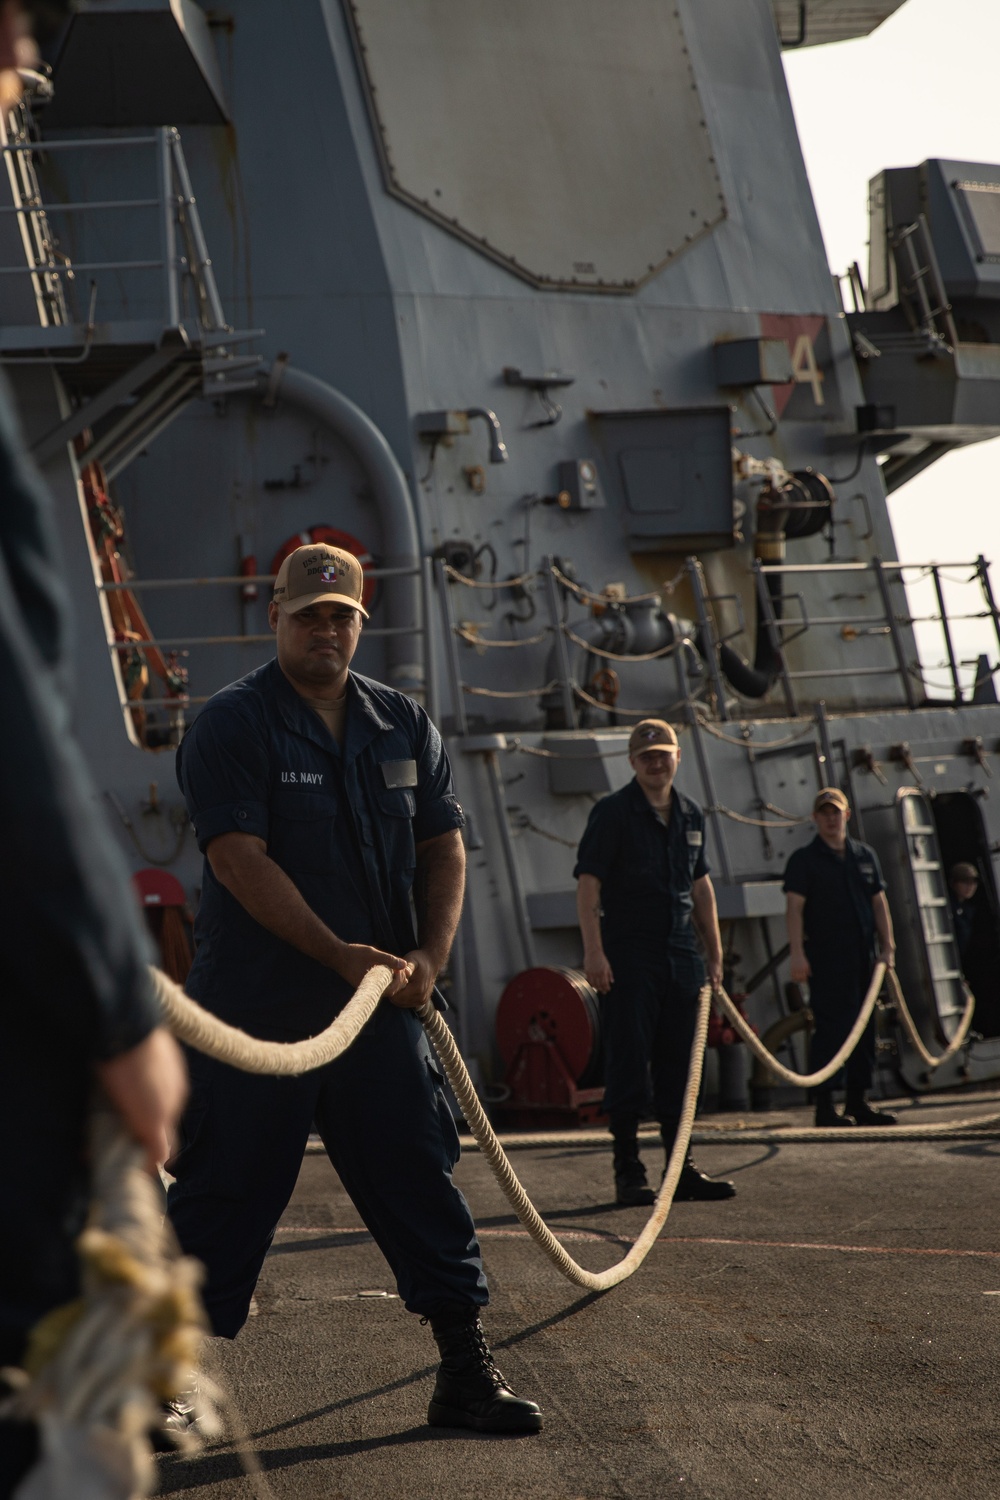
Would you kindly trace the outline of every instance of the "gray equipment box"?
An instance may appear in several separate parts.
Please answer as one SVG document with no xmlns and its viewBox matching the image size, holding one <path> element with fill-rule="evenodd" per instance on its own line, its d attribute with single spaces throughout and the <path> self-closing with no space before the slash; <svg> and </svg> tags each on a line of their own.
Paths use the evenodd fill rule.
<svg viewBox="0 0 1000 1500">
<path fill-rule="evenodd" d="M 634 551 L 725 549 L 734 545 L 735 524 L 732 464 L 732 416 L 728 406 L 665 410 L 661 409 L 590 413 L 603 454 L 607 501 L 619 510 L 629 546 Z"/>
</svg>

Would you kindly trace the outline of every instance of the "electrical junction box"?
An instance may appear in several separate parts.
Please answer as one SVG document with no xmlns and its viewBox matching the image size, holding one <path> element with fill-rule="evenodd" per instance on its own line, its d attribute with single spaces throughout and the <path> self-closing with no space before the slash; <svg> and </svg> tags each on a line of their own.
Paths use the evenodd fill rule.
<svg viewBox="0 0 1000 1500">
<path fill-rule="evenodd" d="M 603 508 L 606 503 L 600 488 L 596 463 L 590 459 L 577 459 L 559 462 L 557 473 L 559 508 L 574 511 L 580 511 Z"/>
</svg>

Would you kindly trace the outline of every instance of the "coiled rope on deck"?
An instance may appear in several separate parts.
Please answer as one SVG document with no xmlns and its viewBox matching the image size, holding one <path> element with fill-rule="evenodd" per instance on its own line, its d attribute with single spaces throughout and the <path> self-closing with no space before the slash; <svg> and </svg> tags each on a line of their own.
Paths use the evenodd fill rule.
<svg viewBox="0 0 1000 1500">
<path fill-rule="evenodd" d="M 499 1138 L 494 1133 L 446 1021 L 429 1003 L 416 1012 L 434 1047 L 472 1134 L 521 1223 L 558 1270 L 575 1284 L 590 1290 L 605 1290 L 628 1278 L 641 1264 L 665 1224 L 693 1130 L 712 995 L 707 985 L 701 994 L 680 1125 L 668 1168 L 647 1225 L 623 1261 L 603 1272 L 590 1272 L 576 1263 L 541 1218 L 518 1179 Z M 347 1049 L 370 1017 L 392 976 L 388 968 L 379 965 L 368 972 L 352 999 L 328 1029 L 308 1041 L 287 1044 L 260 1041 L 204 1011 L 160 971 L 153 971 L 168 1022 L 179 1038 L 245 1071 L 291 1075 L 322 1066 Z M 834 1076 L 854 1050 L 871 1017 L 887 973 L 886 964 L 876 963 L 861 1009 L 842 1046 L 823 1068 L 804 1075 L 786 1067 L 765 1047 L 723 989 L 717 992 L 715 999 L 746 1043 L 777 1077 L 799 1087 L 814 1087 Z M 968 1031 L 974 1002 L 970 1000 L 961 1027 L 946 1052 L 936 1059 L 924 1049 L 928 1066 L 938 1066 L 957 1051 Z M 913 1134 L 919 1127 L 898 1126 L 870 1132 L 854 1127 L 852 1139 Z M 888 972 L 902 1017 L 916 1031 L 893 971 Z M 794 1134 L 802 1139 L 843 1138 L 843 1132 L 812 1129 Z M 955 1124 L 919 1128 L 941 1136 L 955 1131 Z M 788 1139 L 791 1132 L 771 1129 L 767 1137 Z M 750 1133 L 741 1130 L 739 1139 L 750 1140 Z"/>
</svg>

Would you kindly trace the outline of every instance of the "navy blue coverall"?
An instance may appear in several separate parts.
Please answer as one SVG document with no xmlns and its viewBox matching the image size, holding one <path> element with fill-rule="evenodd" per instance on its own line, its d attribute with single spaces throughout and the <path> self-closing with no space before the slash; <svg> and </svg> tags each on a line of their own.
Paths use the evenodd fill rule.
<svg viewBox="0 0 1000 1500">
<path fill-rule="evenodd" d="M 159 1019 L 146 964 L 150 955 L 123 861 L 101 816 L 97 793 L 71 735 L 65 589 L 53 535 L 50 499 L 38 475 L 25 460 L 6 392 L 0 388 L 0 826 L 3 830 L 0 893 L 0 1366 L 19 1363 L 28 1331 L 43 1314 L 78 1295 L 79 1273 L 75 1244 L 88 1207 L 87 1122 L 94 1063 L 117 1056 L 143 1041 Z M 7 1495 L 34 1454 L 25 1447 L 23 1430 L 0 1422 L 0 1496 Z"/>
<path fill-rule="evenodd" d="M 420 1025 L 412 1012 L 385 1002 L 342 1058 L 299 1079 L 247 1075 L 198 1055 L 189 1057 L 193 1091 L 183 1122 L 168 1210 L 183 1247 L 208 1267 L 204 1298 L 214 1332 L 233 1338 L 243 1324 L 265 1255 L 295 1184 L 309 1131 L 315 1126 L 343 1183 L 392 1269 L 407 1308 L 426 1316 L 453 1304 L 485 1305 L 488 1295 L 474 1223 L 451 1174 L 459 1156 L 458 1136 Z M 235 831 L 257 836 L 319 917 L 344 941 L 370 944 L 400 956 L 418 947 L 411 902 L 417 844 L 464 825 L 444 747 L 428 716 L 405 695 L 351 672 L 342 748 L 273 661 L 217 694 L 200 713 L 178 751 L 178 776 L 203 852 L 214 837 Z M 256 1036 L 287 1042 L 317 1034 L 341 1011 L 353 989 L 333 971 L 271 934 L 219 883 L 207 858 L 188 992 L 205 1007 Z"/>
<path fill-rule="evenodd" d="M 601 940 L 614 976 L 613 988 L 601 1001 L 605 1086 L 604 1107 L 612 1119 L 643 1118 L 651 1111 L 667 1132 L 675 1128 L 680 1116 L 705 969 L 697 947 L 692 918 L 694 881 L 709 873 L 704 847 L 704 816 L 698 805 L 674 788 L 668 825 L 661 822 L 636 780 L 593 806 L 580 846 L 573 876 L 592 875 L 601 882 Z"/>
<path fill-rule="evenodd" d="M 843 1043 L 860 1010 L 871 979 L 875 956 L 876 929 L 872 901 L 885 887 L 877 855 L 871 847 L 848 837 L 842 858 L 817 834 L 807 846 L 791 853 L 785 871 L 784 890 L 804 897 L 804 951 L 810 967 L 809 996 L 816 1024 L 809 1050 L 809 1070 L 814 1073 L 826 1065 Z M 871 1087 L 875 1058 L 875 1021 L 874 1014 L 842 1073 L 849 1095 L 862 1094 Z M 841 1073 L 822 1086 L 827 1092 L 835 1089 Z"/>
</svg>

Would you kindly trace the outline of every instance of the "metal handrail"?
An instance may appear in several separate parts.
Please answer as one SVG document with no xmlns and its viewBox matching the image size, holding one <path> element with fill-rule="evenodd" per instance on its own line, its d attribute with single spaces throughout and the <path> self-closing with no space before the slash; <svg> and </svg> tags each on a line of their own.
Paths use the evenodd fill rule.
<svg viewBox="0 0 1000 1500">
<path fill-rule="evenodd" d="M 783 649 L 804 630 L 790 637 L 780 621 L 767 621 L 782 668 L 781 674 L 788 708 L 794 708 L 793 680 L 891 675 L 898 676 L 909 708 L 919 706 L 912 681 L 915 663 L 907 662 L 900 627 L 934 623 L 940 627 L 947 659 L 942 668 L 948 670 L 956 703 L 963 700 L 960 666 L 952 635 L 952 626 L 959 621 L 991 619 L 1000 649 L 1000 613 L 994 600 L 986 559 L 980 554 L 974 561 L 917 563 L 875 558 L 865 562 L 756 564 L 765 616 L 769 615 L 763 581 L 766 575 L 869 573 L 874 578 L 883 606 L 880 616 L 820 616 L 805 626 L 845 626 L 859 624 L 872 627 L 866 634 L 885 633 L 890 639 L 895 660 L 894 667 L 822 668 L 788 671 Z M 930 614 L 918 615 L 897 609 L 889 593 L 889 573 L 902 584 L 931 581 L 938 608 Z M 951 570 L 967 572 L 968 576 L 956 581 L 965 586 L 979 584 L 986 607 L 979 611 L 952 612 L 947 608 L 941 575 Z"/>
<path fill-rule="evenodd" d="M 0 152 L 34 161 L 54 153 L 147 147 L 154 149 L 159 196 L 130 199 L 99 199 L 64 203 L 44 201 L 41 192 L 28 194 L 28 201 L 0 208 L 0 212 L 19 214 L 29 221 L 47 225 L 50 216 L 135 209 L 140 211 L 159 210 L 159 254 L 154 258 L 79 261 L 55 256 L 51 235 L 46 234 L 23 266 L 0 266 L 0 276 L 29 274 L 56 280 L 62 294 L 77 273 L 161 272 L 165 327 L 179 327 L 185 316 L 185 281 L 190 285 L 192 321 L 204 332 L 228 332 L 177 129 L 164 126 L 147 135 L 76 140 L 17 141 L 0 144 Z"/>
<path fill-rule="evenodd" d="M 47 215 L 54 212 L 62 213 L 97 210 L 103 211 L 120 208 L 159 208 L 162 201 L 158 198 L 145 199 L 99 200 L 90 201 L 46 203 L 42 202 L 0 206 L 0 215 L 11 214 L 34 214 Z"/>
<path fill-rule="evenodd" d="M 39 155 L 47 155 L 54 151 L 91 149 L 95 147 L 109 149 L 156 144 L 157 134 L 143 136 L 44 140 L 26 143 L 13 143 L 3 146 L 2 151 L 32 153 Z"/>
<path fill-rule="evenodd" d="M 256 645 L 274 642 L 273 632 L 258 634 L 233 634 L 229 635 L 162 638 L 142 638 L 120 641 L 112 640 L 107 643 L 111 651 L 127 651 L 139 648 L 175 649 L 201 645 L 228 645 L 241 644 Z M 412 635 L 415 627 L 411 626 L 366 627 L 364 631 L 365 638 Z"/>
<path fill-rule="evenodd" d="M 7 267 L 0 267 L 0 275 L 36 274 L 43 272 L 63 275 L 69 272 L 86 271 L 140 269 L 162 269 L 165 263 L 161 260 L 129 261 L 76 262 L 68 260 L 64 262 L 50 260 L 30 265 Z"/>
<path fill-rule="evenodd" d="M 119 582 L 103 582 L 98 585 L 99 592 L 130 591 L 192 587 L 219 586 L 232 586 L 252 584 L 272 584 L 278 575 L 258 573 L 235 575 L 154 579 L 135 579 Z M 412 566 L 364 569 L 365 579 L 380 580 L 386 578 L 405 576 L 416 576 L 422 569 Z"/>
</svg>

